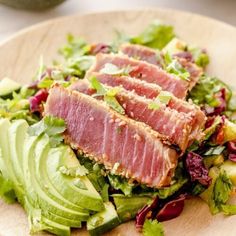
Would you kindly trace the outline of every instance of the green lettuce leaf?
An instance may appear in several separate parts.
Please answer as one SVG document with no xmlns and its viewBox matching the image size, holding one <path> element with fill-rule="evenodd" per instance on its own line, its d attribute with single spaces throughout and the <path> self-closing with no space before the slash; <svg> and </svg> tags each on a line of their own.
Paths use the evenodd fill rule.
<svg viewBox="0 0 236 236">
<path fill-rule="evenodd" d="M 130 196 L 132 194 L 132 190 L 134 186 L 133 184 L 128 183 L 128 181 L 120 176 L 114 175 L 109 174 L 108 177 L 110 184 L 113 188 L 117 190 L 121 190 L 126 196 Z"/>
<path fill-rule="evenodd" d="M 108 189 L 107 182 L 105 176 L 105 170 L 103 165 L 96 163 L 88 158 L 83 156 L 82 154 L 78 153 L 77 157 L 79 158 L 80 164 L 84 166 L 88 171 L 87 175 L 86 175 L 92 183 L 95 188 L 100 194 L 104 200 L 107 200 L 108 196 Z"/>
<path fill-rule="evenodd" d="M 192 53 L 193 57 L 194 60 L 197 65 L 204 68 L 205 67 L 209 64 L 210 60 L 209 59 L 209 55 L 208 57 L 207 53 L 203 52 L 203 50 L 199 48 L 195 47 L 191 47 L 187 49 L 189 50 L 188 51 Z"/>
<path fill-rule="evenodd" d="M 66 127 L 65 121 L 62 119 L 51 116 L 45 116 L 42 120 L 35 124 L 29 127 L 28 133 L 32 136 L 38 136 L 44 134 L 46 134 L 50 139 L 50 143 L 52 147 L 55 147 L 62 142 L 63 138 L 62 133 L 65 131 Z"/>
<path fill-rule="evenodd" d="M 25 119 L 29 124 L 33 124 L 37 122 L 40 118 L 34 114 L 31 114 L 30 109 L 29 101 L 28 98 L 34 94 L 36 90 L 30 89 L 26 87 L 22 87 L 19 92 L 13 92 L 12 97 L 13 98 L 5 99 L 1 99 L 0 97 L 0 118 L 7 118 L 11 120 L 21 119 Z"/>
<path fill-rule="evenodd" d="M 188 179 L 186 178 L 183 178 L 179 179 L 180 180 L 174 182 L 171 186 L 158 189 L 157 194 L 161 199 L 165 199 L 170 196 L 174 194 L 176 192 L 188 182 Z"/>
<path fill-rule="evenodd" d="M 82 56 L 75 56 L 71 58 L 70 58 L 61 66 L 63 71 L 65 75 L 63 76 L 67 76 L 69 75 L 78 77 L 83 78 L 86 72 L 91 66 L 94 63 L 95 57 L 90 55 L 84 55 Z"/>
<path fill-rule="evenodd" d="M 59 49 L 59 53 L 66 59 L 73 57 L 78 56 L 88 55 L 91 49 L 91 46 L 88 44 L 86 42 L 83 38 L 79 37 L 75 38 L 72 34 L 68 34 L 67 37 L 67 44 L 66 44 L 61 48 Z"/>
<path fill-rule="evenodd" d="M 173 177 L 171 185 L 168 187 L 159 188 L 156 192 L 156 193 L 161 199 L 165 199 L 170 196 L 177 192 L 179 190 L 188 182 L 188 178 L 185 175 L 185 173 L 183 163 L 184 162 L 180 161 L 175 171 L 175 176 Z"/>
<path fill-rule="evenodd" d="M 172 26 L 162 24 L 158 21 L 155 21 L 149 25 L 142 33 L 136 36 L 131 38 L 130 41 L 131 43 L 143 45 L 153 48 L 157 49 L 161 49 L 165 47 L 175 36 L 175 34 Z"/>
<path fill-rule="evenodd" d="M 143 226 L 143 235 L 146 236 L 164 236 L 164 232 L 163 225 L 161 223 L 156 220 L 154 220 L 146 219 Z"/>
</svg>

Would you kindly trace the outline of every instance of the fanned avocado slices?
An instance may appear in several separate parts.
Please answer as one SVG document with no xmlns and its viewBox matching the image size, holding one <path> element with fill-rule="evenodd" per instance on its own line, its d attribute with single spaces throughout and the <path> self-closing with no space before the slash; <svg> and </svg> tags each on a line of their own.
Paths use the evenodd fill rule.
<svg viewBox="0 0 236 236">
<path fill-rule="evenodd" d="M 102 199 L 86 176 L 87 170 L 81 166 L 74 153 L 68 145 L 62 145 L 52 148 L 50 145 L 50 141 L 47 135 L 33 136 L 29 136 L 27 132 L 29 126 L 25 120 L 18 120 L 12 123 L 7 119 L 0 119 L 0 173 L 2 177 L 10 183 L 19 201 L 23 206 L 27 212 L 32 233 L 42 230 L 46 230 L 57 235 L 70 235 L 70 227 L 80 228 L 82 222 L 88 220 L 91 214 L 104 210 L 104 205 Z"/>
</svg>

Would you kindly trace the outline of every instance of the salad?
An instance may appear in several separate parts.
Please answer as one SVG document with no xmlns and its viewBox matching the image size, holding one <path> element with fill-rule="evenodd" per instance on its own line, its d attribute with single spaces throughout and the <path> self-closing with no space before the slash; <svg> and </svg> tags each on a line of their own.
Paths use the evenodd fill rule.
<svg viewBox="0 0 236 236">
<path fill-rule="evenodd" d="M 236 177 L 236 91 L 216 77 L 207 76 L 206 68 L 210 61 L 206 50 L 186 43 L 176 35 L 172 26 L 155 21 L 139 34 L 133 37 L 117 31 L 114 41 L 109 43 L 88 43 L 82 38 L 69 34 L 65 45 L 60 48 L 59 52 L 64 58 L 62 62 L 57 61 L 50 66 L 44 65 L 42 57 L 38 69 L 30 84 L 22 85 L 8 78 L 3 78 L 0 82 L 0 197 L 7 203 L 19 202 L 27 213 L 31 233 L 47 231 L 56 235 L 70 235 L 72 228 L 86 227 L 90 235 L 102 235 L 125 222 L 133 220 L 137 230 L 145 236 L 163 236 L 165 230 L 161 223 L 179 216 L 184 208 L 184 203 L 194 196 L 198 196 L 204 200 L 212 214 L 236 215 L 236 205 L 231 205 L 230 200 L 235 193 Z"/>
</svg>

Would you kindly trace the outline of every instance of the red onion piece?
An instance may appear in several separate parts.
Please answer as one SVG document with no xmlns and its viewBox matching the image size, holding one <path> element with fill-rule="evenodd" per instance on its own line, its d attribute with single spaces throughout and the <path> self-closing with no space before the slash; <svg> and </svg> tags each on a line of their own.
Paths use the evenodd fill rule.
<svg viewBox="0 0 236 236">
<path fill-rule="evenodd" d="M 184 206 L 184 201 L 186 197 L 184 195 L 180 195 L 179 198 L 173 200 L 165 204 L 163 208 L 159 211 L 156 217 L 157 220 L 161 222 L 164 221 L 170 220 L 179 216 L 183 210 Z"/>
</svg>

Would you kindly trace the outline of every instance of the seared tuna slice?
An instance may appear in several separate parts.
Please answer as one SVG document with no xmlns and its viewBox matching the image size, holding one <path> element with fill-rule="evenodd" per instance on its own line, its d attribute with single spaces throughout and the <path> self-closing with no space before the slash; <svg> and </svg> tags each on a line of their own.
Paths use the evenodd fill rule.
<svg viewBox="0 0 236 236">
<path fill-rule="evenodd" d="M 182 113 L 175 110 L 171 109 L 161 102 L 158 102 L 158 109 L 150 109 L 149 105 L 153 103 L 153 100 L 142 97 L 132 92 L 130 92 L 120 87 L 115 96 L 120 105 L 124 108 L 125 114 L 129 117 L 137 121 L 143 122 L 149 126 L 160 134 L 159 136 L 164 142 L 168 142 L 170 144 L 175 144 L 184 152 L 188 146 L 202 134 L 200 130 L 198 134 L 195 133 L 194 126 L 194 121 L 191 116 L 191 114 Z M 80 92 L 84 93 L 88 95 L 92 95 L 96 94 L 96 90 L 91 89 L 89 81 L 85 80 L 81 80 L 76 83 L 76 85 L 72 86 L 71 89 L 75 89 Z M 103 99 L 103 96 L 94 96 L 99 99 Z M 112 88 L 108 86 L 103 87 L 108 90 Z"/>
<path fill-rule="evenodd" d="M 103 68 L 106 68 L 107 64 L 112 64 L 121 69 L 123 69 L 126 74 L 130 76 L 141 80 L 145 80 L 146 82 L 158 84 L 164 90 L 168 91 L 172 93 L 177 97 L 182 99 L 186 97 L 189 86 L 189 82 L 187 81 L 172 75 L 166 72 L 159 67 L 152 64 L 146 62 L 133 59 L 125 55 L 105 54 L 98 54 L 96 57 L 95 64 L 91 68 L 88 73 L 95 72 L 101 72 L 105 73 Z"/>
<path fill-rule="evenodd" d="M 120 51 L 124 54 L 135 59 L 145 61 L 152 64 L 160 66 L 162 66 L 162 59 L 159 51 L 159 55 L 158 52 L 148 47 L 136 44 L 132 44 L 124 43 L 126 44 L 122 44 L 120 48 Z"/>
<path fill-rule="evenodd" d="M 148 47 L 139 45 L 129 44 L 124 44 L 120 46 L 120 51 L 124 54 L 130 57 L 137 59 L 162 67 L 162 63 L 163 59 L 162 60 L 162 55 L 156 51 Z M 178 54 L 174 55 L 174 56 L 178 61 L 190 74 L 189 89 L 192 89 L 195 85 L 202 74 L 203 70 L 195 64 L 188 60 L 182 57 L 178 57 Z"/>
<path fill-rule="evenodd" d="M 153 99 L 157 97 L 161 92 L 162 90 L 160 86 L 133 78 L 125 76 L 111 75 L 93 72 L 87 75 L 88 79 L 93 76 L 96 77 L 99 82 L 106 85 L 114 87 L 121 86 L 125 89 L 130 91 L 134 91 L 137 95 L 147 97 L 145 98 Z M 204 126 L 206 118 L 205 114 L 200 110 L 200 108 L 193 104 L 191 104 L 181 99 L 176 98 L 175 96 L 171 96 L 171 98 L 166 105 L 170 108 L 176 110 L 176 111 L 185 113 L 191 116 L 193 129 L 192 127 L 193 132 L 190 139 L 201 139 L 201 130 Z M 71 88 L 76 90 L 77 83 L 71 84 Z"/>
<path fill-rule="evenodd" d="M 157 188 L 169 185 L 177 164 L 178 155 L 176 151 L 163 143 L 158 139 L 159 134 L 151 129 L 143 123 L 132 120 L 110 109 L 103 101 L 99 101 L 89 96 L 76 91 L 72 91 L 55 85 L 50 91 L 45 108 L 45 115 L 51 115 L 64 119 L 67 125 L 67 129 L 65 135 L 65 140 L 74 148 L 80 150 L 88 157 L 100 163 L 104 164 L 105 168 L 111 170 L 115 173 L 137 181 L 146 185 Z"/>
</svg>

